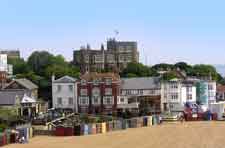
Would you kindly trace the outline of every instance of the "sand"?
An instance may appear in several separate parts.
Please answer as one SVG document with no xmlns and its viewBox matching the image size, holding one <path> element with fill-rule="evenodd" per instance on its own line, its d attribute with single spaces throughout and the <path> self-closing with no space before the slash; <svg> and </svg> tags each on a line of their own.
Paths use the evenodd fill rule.
<svg viewBox="0 0 225 148">
<path fill-rule="evenodd" d="M 97 135 L 93 135 L 78 137 L 53 137 L 41 136 L 33 138 L 30 140 L 29 144 L 19 144 L 9 145 L 5 148 L 225 148 L 225 122 L 190 122 L 188 123 L 169 123 L 162 125 L 158 126 L 130 129 L 124 131 L 120 131 Z"/>
</svg>

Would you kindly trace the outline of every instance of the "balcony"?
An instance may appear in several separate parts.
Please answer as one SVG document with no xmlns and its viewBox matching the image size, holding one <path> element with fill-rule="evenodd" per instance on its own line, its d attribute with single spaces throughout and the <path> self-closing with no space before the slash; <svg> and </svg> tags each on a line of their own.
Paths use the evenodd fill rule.
<svg viewBox="0 0 225 148">
<path fill-rule="evenodd" d="M 139 103 L 137 102 L 133 102 L 135 103 L 123 104 L 117 104 L 117 108 L 120 109 L 136 109 L 134 108 L 138 109 L 139 107 Z"/>
</svg>

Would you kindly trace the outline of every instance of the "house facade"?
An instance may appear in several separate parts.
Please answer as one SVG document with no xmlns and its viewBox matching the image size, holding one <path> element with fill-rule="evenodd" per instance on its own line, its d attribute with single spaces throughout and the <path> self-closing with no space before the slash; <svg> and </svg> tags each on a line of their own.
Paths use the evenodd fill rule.
<svg viewBox="0 0 225 148">
<path fill-rule="evenodd" d="M 184 110 L 184 105 L 188 102 L 192 103 L 196 103 L 196 87 L 194 82 L 192 81 L 176 79 L 172 79 L 174 80 L 166 81 L 162 81 L 161 86 L 161 109 L 162 111 L 166 111 L 179 112 Z"/>
<path fill-rule="evenodd" d="M 18 116 L 19 115 L 27 117 L 32 117 L 36 115 L 37 111 L 36 112 L 36 107 L 38 95 L 38 86 L 26 79 L 16 79 L 14 80 L 13 80 L 8 84 L 1 90 L 0 91 L 0 106 L 3 107 L 12 108 L 16 108 L 18 112 Z"/>
<path fill-rule="evenodd" d="M 67 76 L 62 77 L 56 80 L 54 76 L 52 76 L 52 100 L 53 108 L 60 109 L 70 109 L 76 112 L 78 111 L 77 98 L 77 79 Z"/>
<path fill-rule="evenodd" d="M 161 112 L 160 105 L 161 107 L 161 93 L 160 78 L 158 77 L 143 77 L 141 78 L 128 78 L 122 79 L 121 84 L 120 98 L 118 100 L 118 110 L 123 112 L 125 111 L 138 112 L 142 112 L 152 114 L 156 114 Z"/>
<path fill-rule="evenodd" d="M 116 112 L 117 108 L 117 98 L 119 97 L 120 79 L 119 75 L 118 74 L 110 73 L 97 73 L 93 72 L 91 73 L 87 73 L 81 76 L 79 81 L 78 84 L 78 104 L 79 112 L 84 113 L 88 113 L 99 114 L 97 113 L 110 114 Z"/>
</svg>

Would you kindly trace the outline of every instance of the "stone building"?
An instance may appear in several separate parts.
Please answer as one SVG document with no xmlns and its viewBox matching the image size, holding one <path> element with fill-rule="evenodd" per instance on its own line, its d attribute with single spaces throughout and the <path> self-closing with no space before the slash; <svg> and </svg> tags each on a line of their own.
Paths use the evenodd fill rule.
<svg viewBox="0 0 225 148">
<path fill-rule="evenodd" d="M 137 47 L 137 42 L 131 42 L 117 41 L 114 39 L 109 39 L 107 42 L 107 49 L 104 49 L 104 47 L 102 44 L 101 49 L 91 49 L 89 45 L 87 47 L 83 47 L 79 50 L 74 51 L 73 58 L 73 62 L 76 66 L 80 67 L 82 73 L 88 72 L 92 72 L 111 71 L 118 72 L 126 68 L 127 64 L 131 62 L 135 62 L 135 63 L 139 62 L 139 55 Z"/>
</svg>

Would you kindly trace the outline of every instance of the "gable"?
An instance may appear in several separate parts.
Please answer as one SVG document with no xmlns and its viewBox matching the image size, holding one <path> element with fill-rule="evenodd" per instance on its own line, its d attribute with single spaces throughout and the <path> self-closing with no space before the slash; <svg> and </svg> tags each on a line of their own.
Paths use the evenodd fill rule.
<svg viewBox="0 0 225 148">
<path fill-rule="evenodd" d="M 5 87 L 5 89 L 26 89 L 24 86 L 15 81 L 12 82 L 12 83 Z"/>
<path fill-rule="evenodd" d="M 62 77 L 54 81 L 56 83 L 73 83 L 77 80 L 73 78 L 68 76 L 63 76 L 65 77 Z"/>
</svg>

